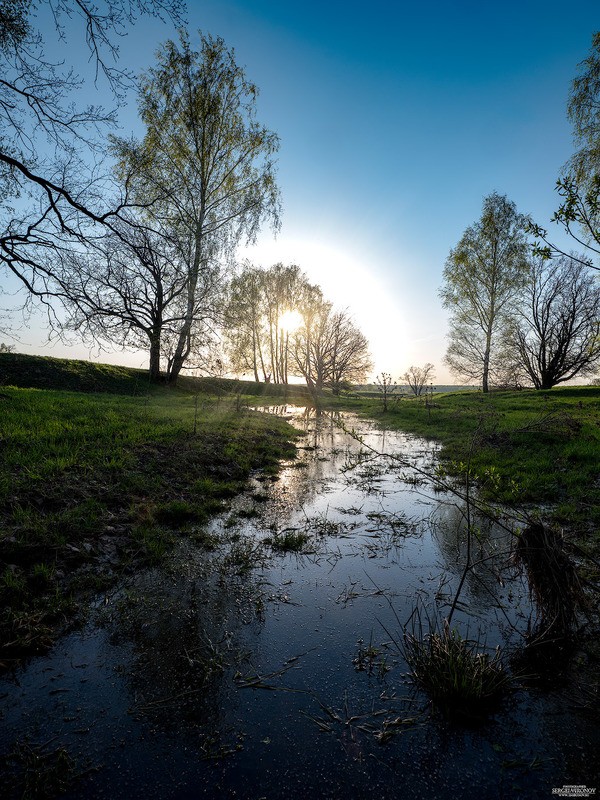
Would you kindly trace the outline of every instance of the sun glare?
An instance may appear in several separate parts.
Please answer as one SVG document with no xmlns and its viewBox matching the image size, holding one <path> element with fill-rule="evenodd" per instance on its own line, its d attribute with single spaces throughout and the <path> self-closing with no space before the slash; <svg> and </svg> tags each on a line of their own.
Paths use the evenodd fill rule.
<svg viewBox="0 0 600 800">
<path fill-rule="evenodd" d="M 282 314 L 279 320 L 279 325 L 280 329 L 289 334 L 294 332 L 302 325 L 302 317 L 298 311 L 294 310 L 288 310 Z"/>
<path fill-rule="evenodd" d="M 398 375 L 411 364 L 432 359 L 430 347 L 425 354 L 413 353 L 407 343 L 414 339 L 406 327 L 406 310 L 402 306 L 402 299 L 390 294 L 389 288 L 378 280 L 376 266 L 366 259 L 362 262 L 359 254 L 351 252 L 347 246 L 340 247 L 321 241 L 307 241 L 281 236 L 275 242 L 264 236 L 257 245 L 243 249 L 240 254 L 240 260 L 246 257 L 256 264 L 266 266 L 277 263 L 296 264 L 307 274 L 310 281 L 320 286 L 326 299 L 334 303 L 335 308 L 347 309 L 369 341 L 375 362 L 373 376 L 384 370 Z M 295 329 L 292 315 L 298 312 L 287 311 L 280 319 L 280 328 L 291 334 Z"/>
</svg>

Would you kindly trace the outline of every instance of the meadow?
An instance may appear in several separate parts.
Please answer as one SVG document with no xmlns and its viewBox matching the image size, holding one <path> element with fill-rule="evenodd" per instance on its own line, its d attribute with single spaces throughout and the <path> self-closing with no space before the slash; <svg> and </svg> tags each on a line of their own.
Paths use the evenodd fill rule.
<svg viewBox="0 0 600 800">
<path fill-rule="evenodd" d="M 10 356 L 10 368 L 20 362 L 20 375 L 12 375 L 13 382 L 77 385 L 81 388 L 110 389 L 92 392 L 7 386 L 9 368 L 4 369 L 0 403 L 1 414 L 0 515 L 2 530 L 0 541 L 1 660 L 6 663 L 25 652 L 42 651 L 51 644 L 56 630 L 73 619 L 81 597 L 112 584 L 117 576 L 145 564 L 159 561 L 181 532 L 210 547 L 202 526 L 231 497 L 242 491 L 251 472 L 260 469 L 267 480 L 276 473 L 279 459 L 293 457 L 295 432 L 286 422 L 245 408 L 236 393 L 203 394 L 146 386 L 142 394 L 137 372 L 103 366 L 94 373 L 86 362 L 55 363 L 35 361 L 31 371 L 27 358 Z"/>
<path fill-rule="evenodd" d="M 211 543 L 204 524 L 247 486 L 248 476 L 260 469 L 263 480 L 275 480 L 280 459 L 293 457 L 296 432 L 286 421 L 247 409 L 249 405 L 311 402 L 306 389 L 213 379 L 183 378 L 178 389 L 149 385 L 144 371 L 72 361 L 0 354 L 1 453 L 0 474 L 0 582 L 2 654 L 4 664 L 27 652 L 44 651 L 52 642 L 57 631 L 72 623 L 82 605 L 81 598 L 103 589 L 141 565 L 158 562 L 182 534 L 209 548 Z M 467 474 L 483 496 L 509 506 L 532 509 L 565 530 L 589 555 L 597 556 L 600 512 L 600 387 L 579 387 L 540 392 L 455 392 L 422 398 L 394 397 L 385 413 L 380 400 L 349 393 L 342 397 L 324 396 L 319 401 L 326 410 L 349 409 L 376 420 L 383 427 L 408 431 L 441 442 L 439 474 L 461 481 Z"/>
</svg>

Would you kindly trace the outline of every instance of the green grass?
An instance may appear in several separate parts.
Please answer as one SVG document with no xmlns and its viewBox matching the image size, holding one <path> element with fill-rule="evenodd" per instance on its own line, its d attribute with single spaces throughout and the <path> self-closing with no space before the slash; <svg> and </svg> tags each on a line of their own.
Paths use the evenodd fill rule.
<svg viewBox="0 0 600 800">
<path fill-rule="evenodd" d="M 495 392 L 486 395 L 475 392 L 457 392 L 434 396 L 432 406 L 427 407 L 423 399 L 401 399 L 383 414 L 380 401 L 354 400 L 345 402 L 360 414 L 374 418 L 387 427 L 404 430 L 440 441 L 443 445 L 441 456 L 443 468 L 457 477 L 465 472 L 467 461 L 485 496 L 497 501 L 518 505 L 551 505 L 552 515 L 557 522 L 576 526 L 582 530 L 595 529 L 600 521 L 600 387 L 555 388 L 544 392 L 531 390 Z"/>
<path fill-rule="evenodd" d="M 243 489 L 250 473 L 257 469 L 276 470 L 279 459 L 293 457 L 296 432 L 284 421 L 239 407 L 235 398 L 205 395 L 198 399 L 184 391 L 159 388 L 144 396 L 72 392 L 61 390 L 4 387 L 0 397 L 0 566 L 0 638 L 5 645 L 0 651 L 0 662 L 28 651 L 43 650 L 51 640 L 50 632 L 70 614 L 76 592 L 87 586 L 91 588 L 140 563 L 157 563 L 182 533 L 200 541 L 197 530 L 233 496 Z"/>
<path fill-rule="evenodd" d="M 58 389 L 68 391 L 133 395 L 149 394 L 160 391 L 160 387 L 149 383 L 148 371 L 129 367 L 109 365 L 86 361 L 26 355 L 17 353 L 0 353 L 0 386 L 13 386 L 23 388 Z M 215 377 L 196 377 L 181 375 L 178 381 L 178 389 L 189 394 L 204 394 L 219 397 L 233 397 L 241 395 L 245 398 L 260 398 L 265 395 L 270 402 L 287 402 L 293 399 L 306 402 L 310 396 L 305 386 L 292 385 L 287 386 Z"/>
<path fill-rule="evenodd" d="M 265 543 L 271 546 L 274 550 L 282 552 L 301 552 L 305 551 L 310 540 L 309 534 L 304 531 L 288 529 L 283 531 L 275 532 L 271 537 L 265 538 Z"/>
</svg>

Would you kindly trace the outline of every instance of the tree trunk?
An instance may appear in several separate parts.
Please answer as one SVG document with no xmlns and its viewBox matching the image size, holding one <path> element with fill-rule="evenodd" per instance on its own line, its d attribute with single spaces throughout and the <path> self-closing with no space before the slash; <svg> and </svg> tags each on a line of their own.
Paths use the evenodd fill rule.
<svg viewBox="0 0 600 800">
<path fill-rule="evenodd" d="M 196 294 L 202 261 L 201 257 L 202 241 L 202 228 L 204 215 L 202 214 L 196 228 L 195 239 L 195 245 L 193 261 L 189 271 L 187 290 L 187 306 L 183 324 L 178 336 L 177 346 L 173 355 L 167 380 L 170 385 L 174 386 L 189 354 L 190 346 L 190 339 L 194 317 L 196 301 Z"/>
<path fill-rule="evenodd" d="M 161 339 L 160 330 L 156 331 L 153 331 L 150 336 L 150 352 L 149 375 L 150 382 L 158 382 L 160 379 L 160 359 Z"/>
<path fill-rule="evenodd" d="M 491 348 L 492 330 L 490 324 L 486 333 L 486 345 L 483 362 L 482 383 L 482 390 L 485 394 L 489 392 L 489 372 Z"/>
<path fill-rule="evenodd" d="M 258 383 L 259 381 L 258 369 L 257 360 L 257 356 L 256 349 L 257 351 L 256 336 L 256 331 L 254 325 L 252 327 L 253 351 L 253 369 L 255 382 Z"/>
</svg>

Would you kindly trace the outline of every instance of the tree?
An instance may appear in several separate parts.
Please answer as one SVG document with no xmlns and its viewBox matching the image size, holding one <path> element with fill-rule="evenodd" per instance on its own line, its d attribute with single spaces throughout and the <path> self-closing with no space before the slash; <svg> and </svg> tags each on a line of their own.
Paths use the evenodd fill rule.
<svg viewBox="0 0 600 800">
<path fill-rule="evenodd" d="M 567 253 L 564 249 L 552 242 L 547 230 L 538 224 L 531 222 L 529 226 L 530 232 L 540 240 L 534 244 L 534 254 L 546 260 L 556 257 L 566 257 L 594 270 L 600 270 L 600 266 L 594 263 L 594 259 L 600 254 L 600 173 L 583 178 L 570 174 L 558 180 L 556 186 L 561 202 L 551 221 L 561 225 L 567 235 L 586 251 L 582 254 Z"/>
<path fill-rule="evenodd" d="M 568 117 L 573 126 L 575 142 L 579 149 L 570 161 L 569 172 L 583 180 L 600 172 L 600 32 L 595 32 L 592 37 L 592 46 L 589 54 L 578 66 L 579 72 L 573 80 L 567 110 Z"/>
<path fill-rule="evenodd" d="M 337 311 L 324 298 L 320 287 L 312 284 L 297 265 L 276 264 L 267 269 L 259 269 L 246 262 L 242 271 L 231 281 L 225 312 L 227 349 L 234 369 L 253 373 L 256 381 L 262 375 L 263 379 L 285 384 L 291 374 L 303 377 L 310 389 L 316 393 L 329 387 L 337 394 L 346 383 L 362 381 L 371 368 L 367 340 L 354 323 L 347 310 Z"/>
<path fill-rule="evenodd" d="M 595 269 L 600 269 L 594 261 L 600 253 L 600 32 L 595 32 L 592 38 L 592 45 L 589 55 L 579 65 L 579 72 L 573 80 L 567 112 L 573 126 L 574 140 L 578 149 L 565 166 L 562 177 L 557 181 L 556 188 L 561 199 L 559 207 L 552 219 L 585 251 L 583 255 L 568 253 L 552 241 L 547 230 L 538 224 L 531 224 L 531 231 L 540 241 L 536 246 L 537 254 L 545 258 L 563 256 Z"/>
<path fill-rule="evenodd" d="M 297 370 L 304 378 L 310 388 L 318 392 L 327 386 L 337 395 L 345 384 L 360 382 L 364 380 L 372 368 L 372 363 L 367 339 L 354 323 L 347 310 L 333 310 L 332 305 L 317 296 L 312 296 L 301 310 L 303 321 L 294 338 L 293 349 L 294 362 Z"/>
<path fill-rule="evenodd" d="M 116 103 L 124 101 L 126 91 L 133 83 L 131 74 L 118 67 L 118 40 L 140 14 L 167 15 L 179 23 L 183 6 L 181 0 L 45 0 L 0 0 L 0 264 L 26 288 L 30 297 L 64 297 L 65 287 L 57 285 L 50 265 L 57 251 L 83 246 L 112 226 L 129 202 L 127 191 L 120 196 L 101 167 L 102 154 L 106 149 L 102 131 L 116 122 L 116 112 L 89 103 L 89 87 L 67 63 L 55 63 L 46 56 L 44 38 L 54 29 L 58 41 L 67 41 L 67 23 L 79 22 L 89 51 L 95 80 L 103 80 Z M 74 101 L 85 85 L 87 89 L 86 104 L 76 105 Z M 45 15 L 49 17 L 43 33 L 34 24 Z"/>
<path fill-rule="evenodd" d="M 225 317 L 225 334 L 228 344 L 227 348 L 233 368 L 237 371 L 253 373 L 256 381 L 262 374 L 262 379 L 284 384 L 288 382 L 290 337 L 293 333 L 289 323 L 289 314 L 296 311 L 296 323 L 299 324 L 301 309 L 306 309 L 310 297 L 322 298 L 320 290 L 310 284 L 307 277 L 297 265 L 285 265 L 278 263 L 267 269 L 257 268 L 246 262 L 241 272 L 233 278 L 229 286 Z"/>
<path fill-rule="evenodd" d="M 513 324 L 513 339 L 520 363 L 537 389 L 549 389 L 580 374 L 591 375 L 600 361 L 600 286 L 596 278 L 588 272 L 578 259 L 562 257 L 551 262 L 541 259 L 532 262 L 521 306 Z"/>
<path fill-rule="evenodd" d="M 187 271 L 181 257 L 180 244 L 165 232 L 155 231 L 140 223 L 130 224 L 120 219 L 114 229 L 86 248 L 56 253 L 52 270 L 58 283 L 65 286 L 65 303 L 68 313 L 65 329 L 78 331 L 84 339 L 89 338 L 101 346 L 105 342 L 115 345 L 149 350 L 149 376 L 151 381 L 159 380 L 161 373 L 161 357 L 167 368 L 175 348 L 185 311 Z M 203 270 L 196 293 L 197 315 L 190 333 L 190 353 L 200 351 L 212 337 L 212 331 L 220 321 L 221 278 L 217 264 Z"/>
<path fill-rule="evenodd" d="M 415 397 L 420 397 L 423 393 L 423 389 L 427 381 L 433 380 L 434 376 L 433 372 L 435 368 L 433 365 L 428 362 L 424 367 L 409 367 L 408 371 L 403 374 L 402 378 L 410 387 Z"/>
<path fill-rule="evenodd" d="M 224 259 L 231 257 L 240 241 L 252 242 L 262 222 L 268 219 L 278 225 L 279 201 L 273 157 L 278 148 L 278 137 L 255 121 L 256 86 L 249 82 L 222 39 L 200 34 L 200 51 L 194 51 L 186 34 L 182 32 L 179 45 L 169 40 L 157 54 L 157 63 L 141 80 L 139 109 L 147 131 L 142 141 L 113 139 L 123 174 L 136 176 L 132 179 L 134 197 L 152 201 L 144 214 L 153 226 L 159 225 L 172 233 L 185 282 L 181 298 L 181 315 L 172 356 L 169 360 L 167 379 L 174 384 L 191 351 L 194 328 L 203 322 L 206 311 L 203 295 L 207 282 L 204 278 Z"/>
<path fill-rule="evenodd" d="M 375 377 L 375 384 L 378 390 L 382 395 L 383 407 L 383 411 L 387 413 L 388 407 L 388 399 L 393 395 L 397 388 L 397 386 L 394 382 L 390 373 L 383 372 Z"/>
<path fill-rule="evenodd" d="M 233 278 L 228 288 L 224 322 L 224 330 L 230 363 L 234 371 L 240 373 L 252 372 L 255 381 L 259 382 L 261 378 L 266 382 L 271 373 L 267 366 L 264 353 L 265 332 L 263 310 L 265 272 L 247 262 L 241 273 Z"/>
<path fill-rule="evenodd" d="M 515 205 L 504 196 L 493 193 L 484 199 L 481 219 L 466 230 L 458 244 L 450 253 L 443 272 L 445 284 L 440 291 L 443 304 L 450 312 L 450 342 L 445 361 L 454 373 L 481 380 L 483 392 L 488 392 L 498 334 L 506 324 L 509 312 L 526 274 L 528 246 L 525 230 L 527 218 L 517 212 Z"/>
</svg>

